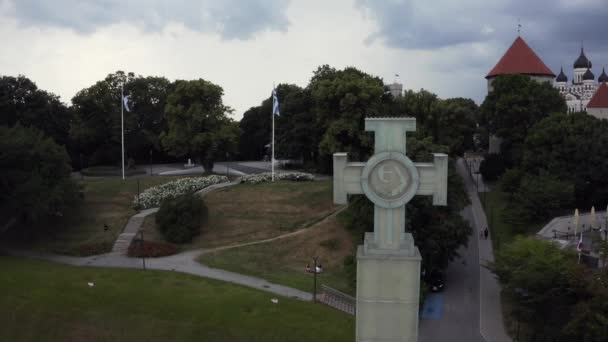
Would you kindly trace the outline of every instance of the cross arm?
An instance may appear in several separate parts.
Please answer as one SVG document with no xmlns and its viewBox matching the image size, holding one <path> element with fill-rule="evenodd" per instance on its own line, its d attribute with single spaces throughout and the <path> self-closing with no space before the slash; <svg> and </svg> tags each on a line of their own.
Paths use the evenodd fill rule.
<svg viewBox="0 0 608 342">
<path fill-rule="evenodd" d="M 334 204 L 347 204 L 347 194 L 362 194 L 363 190 L 361 186 L 361 175 L 366 163 L 347 163 L 347 153 L 334 153 L 333 158 L 333 185 L 334 189 L 333 194 Z"/>
<path fill-rule="evenodd" d="M 433 154 L 434 159 L 433 163 L 415 163 L 415 165 L 418 170 L 420 177 L 420 183 L 416 195 L 433 195 L 433 205 L 439 205 L 443 206 L 447 205 L 447 188 L 448 184 L 447 180 L 448 172 L 448 154 L 438 153 Z"/>
</svg>

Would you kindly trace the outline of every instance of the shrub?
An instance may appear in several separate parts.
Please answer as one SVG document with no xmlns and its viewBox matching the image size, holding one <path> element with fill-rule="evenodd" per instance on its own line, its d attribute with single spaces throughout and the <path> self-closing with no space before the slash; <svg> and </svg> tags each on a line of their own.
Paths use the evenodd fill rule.
<svg viewBox="0 0 608 342">
<path fill-rule="evenodd" d="M 207 208 L 200 196 L 193 194 L 179 196 L 166 199 L 162 202 L 159 210 L 156 215 L 155 219 L 160 231 L 167 241 L 175 243 L 185 243 L 189 242 L 200 233 L 200 229 L 201 223 L 205 222 L 207 218 Z"/>
</svg>

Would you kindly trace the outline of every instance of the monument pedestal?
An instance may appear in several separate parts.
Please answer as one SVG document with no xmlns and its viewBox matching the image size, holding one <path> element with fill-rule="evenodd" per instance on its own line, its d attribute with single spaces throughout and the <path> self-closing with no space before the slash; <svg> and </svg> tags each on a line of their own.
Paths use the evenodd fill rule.
<svg viewBox="0 0 608 342">
<path fill-rule="evenodd" d="M 356 318 L 356 342 L 387 342 L 391 341 L 400 342 L 417 342 L 418 332 L 418 320 L 420 285 L 420 269 L 421 257 L 417 247 L 415 247 L 412 236 L 408 233 L 404 234 L 398 249 L 377 249 L 373 233 L 367 233 L 364 245 L 358 247 L 357 256 L 357 295 Z"/>
</svg>

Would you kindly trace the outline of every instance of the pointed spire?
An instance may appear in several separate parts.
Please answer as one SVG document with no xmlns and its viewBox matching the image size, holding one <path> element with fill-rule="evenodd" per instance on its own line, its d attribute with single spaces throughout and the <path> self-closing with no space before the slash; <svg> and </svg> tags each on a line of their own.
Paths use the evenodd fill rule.
<svg viewBox="0 0 608 342">
<path fill-rule="evenodd" d="M 576 60 L 573 66 L 576 70 L 576 68 L 589 68 L 593 67 L 591 62 L 586 56 L 584 52 L 583 40 L 582 42 L 581 40 L 581 51 L 580 55 Z"/>
<path fill-rule="evenodd" d="M 558 75 L 556 79 L 556 82 L 566 82 L 568 81 L 567 77 L 563 71 L 563 65 L 560 69 L 560 73 Z"/>
<path fill-rule="evenodd" d="M 608 82 L 608 75 L 606 74 L 605 67 L 602 70 L 602 72 L 598 79 L 599 84 L 600 83 L 604 82 Z"/>
</svg>

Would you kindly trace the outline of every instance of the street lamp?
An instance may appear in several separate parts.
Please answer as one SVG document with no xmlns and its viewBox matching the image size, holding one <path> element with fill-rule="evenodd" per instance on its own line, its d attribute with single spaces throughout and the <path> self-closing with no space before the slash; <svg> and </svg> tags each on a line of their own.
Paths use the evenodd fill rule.
<svg viewBox="0 0 608 342">
<path fill-rule="evenodd" d="M 520 299 L 526 298 L 529 296 L 529 292 L 525 289 L 521 288 L 515 288 L 514 290 L 516 294 L 520 297 Z M 519 308 L 517 311 L 517 324 L 516 337 L 516 341 L 520 341 L 520 327 L 521 313 Z"/>
<path fill-rule="evenodd" d="M 152 157 L 153 151 L 154 150 L 150 149 L 149 154 L 150 158 L 149 163 L 150 172 L 150 176 L 152 176 Z"/>
<path fill-rule="evenodd" d="M 313 259 L 314 263 L 313 270 L 313 302 L 316 302 L 317 284 L 317 264 L 318 256 L 314 256 Z"/>
</svg>

